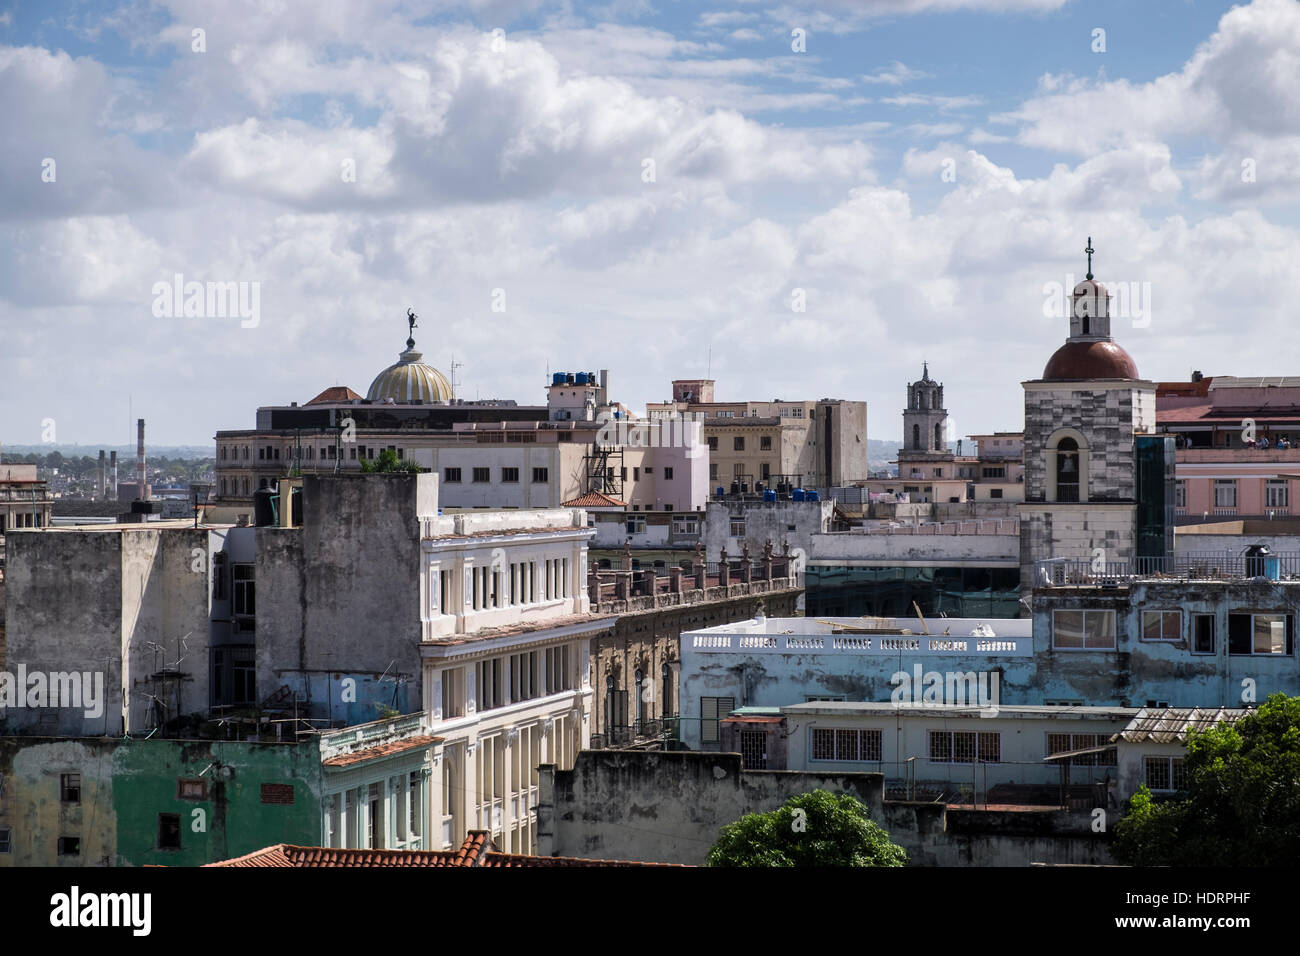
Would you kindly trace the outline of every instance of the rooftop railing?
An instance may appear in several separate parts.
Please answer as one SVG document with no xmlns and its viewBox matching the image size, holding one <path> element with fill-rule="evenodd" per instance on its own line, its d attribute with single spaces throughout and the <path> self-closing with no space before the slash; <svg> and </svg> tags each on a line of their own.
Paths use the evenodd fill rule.
<svg viewBox="0 0 1300 956">
<path fill-rule="evenodd" d="M 1136 581 L 1223 581 L 1265 579 L 1280 581 L 1300 581 L 1300 552 L 1282 552 L 1256 556 L 1219 552 L 1191 552 L 1167 557 L 1148 557 L 1119 561 L 1100 561 L 1060 558 L 1038 561 L 1035 565 L 1035 587 L 1098 586 L 1125 586 Z"/>
</svg>

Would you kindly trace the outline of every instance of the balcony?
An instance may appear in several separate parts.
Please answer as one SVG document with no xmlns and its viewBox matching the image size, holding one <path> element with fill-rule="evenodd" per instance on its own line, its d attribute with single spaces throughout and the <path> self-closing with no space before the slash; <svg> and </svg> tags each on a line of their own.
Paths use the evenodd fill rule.
<svg viewBox="0 0 1300 956">
<path fill-rule="evenodd" d="M 1141 558 L 1125 561 L 1094 562 L 1090 560 L 1058 558 L 1035 562 L 1035 587 L 1122 587 L 1138 581 L 1242 581 L 1260 578 L 1282 581 L 1300 581 L 1300 552 L 1283 552 L 1260 556 L 1248 556 L 1226 552 L 1185 553 L 1163 558 Z"/>
</svg>

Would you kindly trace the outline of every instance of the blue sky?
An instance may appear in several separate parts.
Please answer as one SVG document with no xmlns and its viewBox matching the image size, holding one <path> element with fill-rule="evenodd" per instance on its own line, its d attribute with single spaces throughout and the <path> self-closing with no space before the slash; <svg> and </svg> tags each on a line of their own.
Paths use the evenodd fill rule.
<svg viewBox="0 0 1300 956">
<path fill-rule="evenodd" d="M 671 378 L 699 376 L 711 361 L 720 399 L 849 397 L 868 401 L 870 438 L 897 438 L 905 385 L 926 358 L 946 389 L 956 437 L 1022 424 L 1021 381 L 1036 377 L 1066 331 L 1044 312 L 1049 284 L 1083 272 L 1082 245 L 1093 236 L 1099 278 L 1148 290 L 1150 314 L 1113 327 L 1148 379 L 1185 379 L 1194 367 L 1208 374 L 1284 374 L 1298 335 L 1289 317 L 1300 280 L 1295 198 L 1300 181 L 1300 6 L 1293 0 L 1228 3 L 1049 0 L 826 0 L 820 3 L 520 0 L 231 3 L 128 2 L 0 4 L 0 245 L 5 419 L 0 441 L 36 443 L 55 421 L 57 442 L 129 442 L 127 394 L 159 443 L 205 443 L 217 428 L 251 427 L 256 406 L 306 400 L 333 383 L 361 390 L 401 349 L 408 305 L 422 315 L 417 341 L 432 364 L 462 363 L 460 396 L 542 401 L 546 368 L 610 368 L 616 397 L 635 408 L 666 397 Z M 189 281 L 257 284 L 258 320 L 156 314 L 154 284 L 180 273 Z M 792 30 L 806 30 L 803 52 L 792 50 Z"/>
</svg>

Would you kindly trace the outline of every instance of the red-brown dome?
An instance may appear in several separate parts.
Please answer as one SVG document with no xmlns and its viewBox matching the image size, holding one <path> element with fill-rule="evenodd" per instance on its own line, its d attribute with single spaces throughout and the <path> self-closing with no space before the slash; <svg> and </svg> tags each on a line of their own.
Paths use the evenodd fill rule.
<svg viewBox="0 0 1300 956">
<path fill-rule="evenodd" d="M 1058 349 L 1049 360 L 1042 376 L 1043 380 L 1139 379 L 1135 363 L 1125 350 L 1110 340 L 1091 342 L 1068 342 Z"/>
</svg>

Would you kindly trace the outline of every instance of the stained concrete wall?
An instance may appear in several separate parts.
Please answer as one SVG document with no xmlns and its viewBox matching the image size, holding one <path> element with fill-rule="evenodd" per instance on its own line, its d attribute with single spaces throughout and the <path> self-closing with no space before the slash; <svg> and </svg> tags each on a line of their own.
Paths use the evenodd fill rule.
<svg viewBox="0 0 1300 956">
<path fill-rule="evenodd" d="M 957 567 L 961 566 L 986 567 L 1015 567 L 1019 560 L 1020 538 L 1019 534 L 912 534 L 866 534 L 849 531 L 818 534 L 811 536 L 808 558 L 809 564 L 823 566 L 914 566 Z M 996 521 L 990 520 L 987 526 L 989 531 L 998 530 Z"/>
<path fill-rule="evenodd" d="M 321 833 L 321 769 L 319 747 L 314 739 L 298 744 L 275 744 L 151 739 L 0 737 L 0 771 L 5 781 L 0 805 L 0 827 L 11 828 L 12 852 L 0 855 L 0 866 L 126 866 L 147 865 L 191 866 L 239 856 L 275 843 L 316 844 Z M 159 848 L 159 814 L 175 814 L 181 819 L 180 849 Z M 61 778 L 68 773 L 80 774 L 80 801 L 66 804 L 61 799 Z M 202 798 L 181 798 L 179 780 L 203 781 Z M 78 837 L 80 853 L 61 856 L 58 852 L 59 837 Z"/>
<path fill-rule="evenodd" d="M 1086 704 L 1116 704 L 1122 706 L 1145 706 L 1150 701 L 1166 701 L 1173 707 L 1241 707 L 1245 690 L 1253 691 L 1255 701 L 1263 701 L 1270 693 L 1300 694 L 1300 674 L 1294 654 L 1229 655 L 1229 613 L 1274 613 L 1291 615 L 1292 629 L 1300 609 L 1300 584 L 1250 581 L 1184 584 L 1152 582 L 1136 583 L 1126 590 L 1073 587 L 1040 589 L 1033 593 L 1033 621 L 1036 674 L 1034 684 L 1045 699 L 1077 699 Z M 1113 610 L 1116 616 L 1116 648 L 1112 650 L 1054 650 L 1052 646 L 1053 611 L 1074 609 Z M 1180 640 L 1174 641 L 1143 640 L 1142 615 L 1144 610 L 1182 611 Z M 1215 650 L 1213 654 L 1192 653 L 1191 615 L 1208 614 L 1215 616 Z"/>
<path fill-rule="evenodd" d="M 304 478 L 303 529 L 257 529 L 257 696 L 264 700 L 285 685 L 307 698 L 306 707 L 313 717 L 353 723 L 377 719 L 381 704 L 408 713 L 421 703 L 420 620 L 421 517 L 436 518 L 436 475 L 362 475 L 336 479 Z"/>
<path fill-rule="evenodd" d="M 820 773 L 742 770 L 740 754 L 609 751 L 583 751 L 571 771 L 557 771 L 551 764 L 541 767 L 538 815 L 538 854 L 702 865 L 721 828 L 749 813 L 773 811 L 794 796 L 818 789 L 851 794 L 863 802 L 872 816 L 908 854 L 913 865 L 1022 866 L 1032 863 L 1110 863 L 1108 834 L 1091 832 L 1091 815 L 1052 811 L 1003 812 L 946 810 L 942 805 L 886 802 L 883 797 L 883 775 L 867 773 Z"/>
<path fill-rule="evenodd" d="M 748 543 L 753 561 L 759 559 L 766 541 L 771 541 L 778 554 L 787 542 L 792 552 L 799 548 L 809 554 L 811 537 L 829 529 L 835 503 L 830 500 L 796 502 L 792 500 L 780 500 L 775 502 L 749 501 L 710 501 L 704 512 L 703 542 L 708 560 L 715 562 L 724 546 L 730 558 L 737 558 L 741 555 L 744 544 Z M 732 516 L 745 518 L 745 537 L 741 538 L 730 536 Z"/>
<path fill-rule="evenodd" d="M 85 707 L 10 708 L 0 713 L 10 731 L 74 735 L 118 734 L 146 729 L 161 715 L 163 719 L 206 707 L 208 695 L 208 616 L 211 588 L 211 552 L 218 546 L 209 530 L 171 527 L 121 530 L 64 530 L 9 536 L 7 670 L 14 675 L 21 664 L 29 672 L 73 672 L 102 676 L 105 699 L 103 716 L 88 716 Z M 169 680 L 158 676 L 164 669 L 175 672 Z"/>
</svg>

